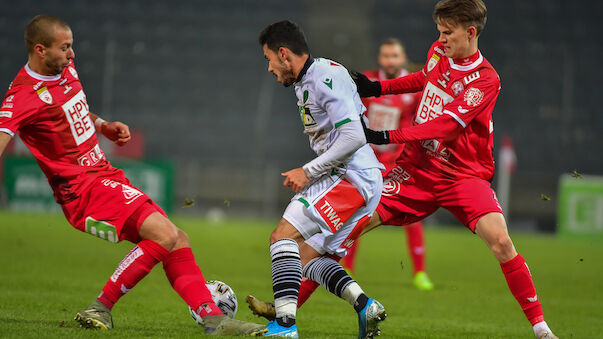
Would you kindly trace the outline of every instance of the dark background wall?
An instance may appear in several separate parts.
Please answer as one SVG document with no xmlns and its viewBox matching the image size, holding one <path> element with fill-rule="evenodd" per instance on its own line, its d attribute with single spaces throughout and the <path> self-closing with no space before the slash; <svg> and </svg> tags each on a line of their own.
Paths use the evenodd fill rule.
<svg viewBox="0 0 603 339">
<path fill-rule="evenodd" d="M 424 63 L 427 48 L 438 36 L 431 18 L 434 1 L 419 0 L 347 1 L 134 1 L 65 1 L 59 0 L 10 2 L 2 0 L 0 4 L 0 82 L 7 86 L 27 58 L 22 37 L 25 25 L 35 14 L 44 13 L 58 16 L 70 23 L 74 32 L 76 62 L 92 111 L 106 118 L 121 120 L 146 133 L 146 156 L 173 158 L 178 164 L 176 199 L 193 198 L 199 202 L 189 213 L 224 207 L 224 199 L 231 202 L 229 212 L 277 217 L 291 194 L 280 187 L 280 172 L 303 164 L 313 156 L 301 131 L 293 91 L 279 86 L 268 72 L 257 39 L 258 33 L 269 23 L 286 18 L 299 22 L 305 29 L 314 55 L 336 59 L 352 69 L 374 68 L 377 43 L 390 35 L 401 38 L 413 63 Z M 600 106 L 602 72 L 596 64 L 601 51 L 601 29 L 597 22 L 603 7 L 599 1 L 486 1 L 489 11 L 488 23 L 480 39 L 480 49 L 500 74 L 503 88 L 494 113 L 496 144 L 504 136 L 512 137 L 518 157 L 518 169 L 513 179 L 510 215 L 522 223 L 543 228 L 554 228 L 556 186 L 560 174 L 577 170 L 582 173 L 599 174 L 603 172 L 602 142 L 603 116 Z M 539 197 L 542 192 L 553 199 L 544 203 Z"/>
</svg>

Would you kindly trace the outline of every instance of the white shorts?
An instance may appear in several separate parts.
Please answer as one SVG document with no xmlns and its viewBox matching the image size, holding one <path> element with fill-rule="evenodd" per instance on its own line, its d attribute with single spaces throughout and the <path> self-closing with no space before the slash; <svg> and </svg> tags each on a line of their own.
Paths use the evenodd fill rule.
<svg viewBox="0 0 603 339">
<path fill-rule="evenodd" d="M 294 196 L 285 211 L 283 217 L 297 229 L 309 245 L 321 254 L 336 254 L 343 257 L 346 252 L 346 243 L 351 243 L 359 235 L 377 207 L 380 200 L 383 183 L 381 170 L 376 167 L 362 170 L 337 169 L 314 180 L 299 193 Z"/>
</svg>

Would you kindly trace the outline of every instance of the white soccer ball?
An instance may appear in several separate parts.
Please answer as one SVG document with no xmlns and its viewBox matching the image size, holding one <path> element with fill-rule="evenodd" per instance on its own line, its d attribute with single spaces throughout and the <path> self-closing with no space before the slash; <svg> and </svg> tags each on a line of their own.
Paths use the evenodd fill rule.
<svg viewBox="0 0 603 339">
<path fill-rule="evenodd" d="M 233 319 L 238 309 L 238 301 L 235 293 L 232 288 L 225 283 L 217 280 L 211 280 L 206 282 L 206 285 L 211 294 L 213 300 L 217 307 L 226 315 Z M 189 311 L 194 321 L 199 325 L 203 325 L 203 320 L 194 310 L 189 307 Z"/>
</svg>

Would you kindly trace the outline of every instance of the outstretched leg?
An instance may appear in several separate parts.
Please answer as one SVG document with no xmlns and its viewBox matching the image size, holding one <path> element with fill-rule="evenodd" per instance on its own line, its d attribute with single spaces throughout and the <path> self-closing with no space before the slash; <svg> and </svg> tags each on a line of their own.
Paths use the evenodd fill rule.
<svg viewBox="0 0 603 339">
<path fill-rule="evenodd" d="M 486 243 L 500 263 L 501 268 L 511 292 L 518 302 L 527 318 L 533 326 L 534 332 L 537 338 L 556 338 L 545 321 L 541 304 L 536 292 L 530 271 L 526 262 L 522 256 L 518 254 L 509 235 L 504 217 L 501 213 L 489 213 L 480 218 L 476 225 L 476 232 Z"/>
<path fill-rule="evenodd" d="M 157 263 L 162 262 L 168 279 L 175 290 L 187 304 L 203 318 L 205 327 L 205 332 L 220 335 L 253 335 L 260 334 L 266 331 L 265 326 L 237 321 L 229 318 L 216 306 L 205 284 L 206 282 L 200 269 L 195 262 L 187 235 L 173 224 L 169 219 L 159 212 L 154 212 L 144 216 L 143 221 L 139 229 L 139 236 L 142 240 L 128 254 L 120 264 L 103 289 L 97 300 L 87 309 L 79 312 L 76 318 L 83 326 L 105 329 L 109 329 L 113 326 L 110 311 L 116 302 L 150 272 Z M 109 320 L 103 322 L 103 317 Z M 104 322 L 105 326 L 99 325 Z"/>
</svg>

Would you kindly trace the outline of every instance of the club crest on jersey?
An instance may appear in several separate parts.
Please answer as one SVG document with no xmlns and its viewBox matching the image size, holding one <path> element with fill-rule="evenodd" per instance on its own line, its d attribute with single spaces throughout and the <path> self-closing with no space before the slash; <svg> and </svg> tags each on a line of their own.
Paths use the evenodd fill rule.
<svg viewBox="0 0 603 339">
<path fill-rule="evenodd" d="M 460 81 L 456 81 L 451 85 L 451 89 L 455 97 L 462 93 L 463 89 L 464 91 L 464 86 L 462 82 Z"/>
<path fill-rule="evenodd" d="M 429 72 L 436 66 L 440 59 L 439 55 L 433 54 L 429 61 L 427 65 L 427 71 Z"/>
<path fill-rule="evenodd" d="M 42 86 L 44 87 L 39 88 L 36 92 L 41 100 L 47 104 L 52 104 L 53 100 L 52 96 L 51 95 L 46 86 Z"/>
<path fill-rule="evenodd" d="M 465 92 L 464 99 L 468 106 L 475 106 L 479 105 L 482 101 L 484 96 L 484 93 L 480 90 L 476 88 L 472 87 Z"/>
<path fill-rule="evenodd" d="M 69 71 L 71 74 L 75 79 L 79 79 L 77 71 L 72 67 L 68 67 Z"/>
</svg>

